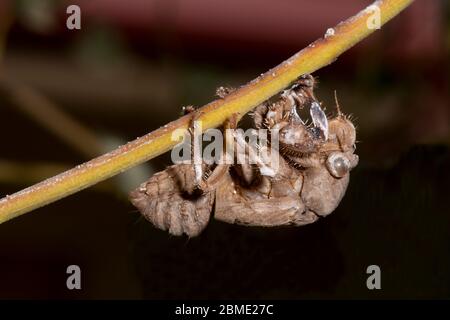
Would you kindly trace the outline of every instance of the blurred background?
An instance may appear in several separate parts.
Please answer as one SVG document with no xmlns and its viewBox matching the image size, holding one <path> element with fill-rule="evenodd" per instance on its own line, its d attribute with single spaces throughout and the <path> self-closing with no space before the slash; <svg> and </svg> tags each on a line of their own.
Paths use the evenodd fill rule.
<svg viewBox="0 0 450 320">
<path fill-rule="evenodd" d="M 247 228 L 212 221 L 202 235 L 193 239 L 172 237 L 148 224 L 127 201 L 127 192 L 170 163 L 169 155 L 164 155 L 124 174 L 4 224 L 0 225 L 0 299 L 109 299 L 270 298 L 277 299 L 352 298 L 384 299 L 399 298 L 450 298 L 450 206 L 448 196 L 450 185 L 450 117 L 449 88 L 450 10 L 448 1 L 430 0 L 416 2 L 382 29 L 340 57 L 335 63 L 316 72 L 319 82 L 316 94 L 331 111 L 334 105 L 333 93 L 336 89 L 343 111 L 354 116 L 358 131 L 360 164 L 352 173 L 349 188 L 340 206 L 332 215 L 314 224 L 300 228 Z M 0 153 L 0 197 L 10 194 L 103 153 L 176 119 L 184 105 L 201 106 L 214 99 L 215 88 L 219 86 L 240 86 L 276 65 L 324 34 L 325 30 L 368 6 L 372 1 L 294 0 L 86 0 L 82 1 L 22 0 L 0 0 L 0 133 L 2 145 Z M 82 272 L 82 291 L 66 289 L 66 267 L 72 264 L 80 265 Z M 372 264 L 380 265 L 383 289 L 370 291 L 366 288 L 366 267 Z M 66 7 L 75 3 L 81 7 L 81 30 L 68 30 Z"/>
</svg>

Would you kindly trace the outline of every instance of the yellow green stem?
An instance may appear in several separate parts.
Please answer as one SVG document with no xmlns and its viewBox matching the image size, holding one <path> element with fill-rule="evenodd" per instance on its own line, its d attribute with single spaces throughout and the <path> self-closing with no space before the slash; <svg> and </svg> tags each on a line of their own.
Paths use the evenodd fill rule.
<svg viewBox="0 0 450 320">
<path fill-rule="evenodd" d="M 327 36 L 319 39 L 284 62 L 242 87 L 235 91 L 224 99 L 215 100 L 201 108 L 202 114 L 200 118 L 204 130 L 221 125 L 228 118 L 234 113 L 244 114 L 290 85 L 295 79 L 304 74 L 313 72 L 333 62 L 337 57 L 376 30 L 368 26 L 374 26 L 370 22 L 377 13 L 373 10 L 366 9 L 338 25 Z M 172 122 L 167 125 L 97 158 L 0 200 L 0 223 L 8 220 L 74 193 L 115 175 L 170 150 L 179 141 L 172 139 L 172 133 L 177 129 L 186 129 L 189 122 L 189 116 L 185 116 Z M 384 24 L 413 2 L 413 0 L 384 0 L 373 3 L 379 9 L 380 25 Z"/>
</svg>

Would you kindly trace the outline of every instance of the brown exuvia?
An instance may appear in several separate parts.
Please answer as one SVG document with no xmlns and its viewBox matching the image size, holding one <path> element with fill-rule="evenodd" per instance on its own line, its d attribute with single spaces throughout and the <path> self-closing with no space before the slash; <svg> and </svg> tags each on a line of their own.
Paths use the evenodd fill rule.
<svg viewBox="0 0 450 320">
<path fill-rule="evenodd" d="M 153 225 L 174 235 L 186 234 L 190 237 L 196 236 L 207 226 L 214 207 L 214 217 L 225 222 L 253 226 L 305 225 L 314 222 L 320 217 L 326 216 L 335 210 L 345 193 L 349 180 L 349 172 L 358 164 L 358 156 L 354 154 L 356 134 L 355 128 L 350 119 L 343 115 L 337 104 L 337 116 L 328 119 L 314 95 L 314 78 L 310 75 L 305 75 L 299 79 L 274 102 L 266 102 L 256 108 L 253 114 L 255 129 L 268 129 L 271 133 L 276 131 L 279 143 L 277 148 L 268 148 L 267 153 L 277 158 L 277 170 L 273 170 L 267 163 L 258 158 L 257 148 L 250 146 L 238 130 L 231 137 L 231 142 L 241 146 L 245 157 L 255 160 L 251 163 L 220 163 L 214 166 L 205 164 L 176 164 L 156 174 L 138 188 L 130 193 L 130 200 Z M 298 111 L 309 106 L 312 123 L 308 126 L 300 117 Z M 232 116 L 224 126 L 225 129 L 236 128 L 237 116 Z M 222 98 L 229 91 L 221 87 L 218 93 Z M 193 121 L 198 116 L 197 111 L 192 111 Z M 233 157 L 241 156 L 238 151 L 233 153 Z M 225 145 L 231 144 L 228 137 Z"/>
</svg>

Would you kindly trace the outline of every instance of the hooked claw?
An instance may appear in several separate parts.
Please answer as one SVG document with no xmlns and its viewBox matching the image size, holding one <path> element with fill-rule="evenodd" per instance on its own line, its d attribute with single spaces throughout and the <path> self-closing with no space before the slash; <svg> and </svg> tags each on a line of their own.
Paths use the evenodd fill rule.
<svg viewBox="0 0 450 320">
<path fill-rule="evenodd" d="M 303 120 L 301 118 L 298 113 L 297 108 L 303 108 L 302 103 L 303 103 L 299 97 L 298 96 L 294 89 L 298 87 L 300 85 L 296 84 L 289 89 L 284 91 L 281 95 L 282 97 L 288 101 L 291 109 L 290 114 L 290 119 L 292 123 L 296 124 L 300 124 L 304 125 L 305 124 Z"/>
</svg>

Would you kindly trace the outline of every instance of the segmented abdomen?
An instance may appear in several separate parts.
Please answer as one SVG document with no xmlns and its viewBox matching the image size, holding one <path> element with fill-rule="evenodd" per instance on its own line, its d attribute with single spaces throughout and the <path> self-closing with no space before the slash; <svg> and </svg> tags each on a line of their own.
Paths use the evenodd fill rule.
<svg viewBox="0 0 450 320">
<path fill-rule="evenodd" d="M 156 174 L 138 188 L 130 193 L 130 200 L 149 221 L 156 227 L 163 230 L 167 230 L 174 235 L 182 235 L 183 233 L 191 237 L 197 236 L 208 224 L 214 200 L 214 192 L 202 193 L 195 188 L 195 173 L 191 165 L 182 164 L 169 167 L 163 171 Z"/>
</svg>

